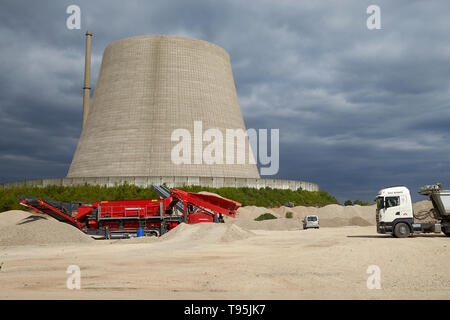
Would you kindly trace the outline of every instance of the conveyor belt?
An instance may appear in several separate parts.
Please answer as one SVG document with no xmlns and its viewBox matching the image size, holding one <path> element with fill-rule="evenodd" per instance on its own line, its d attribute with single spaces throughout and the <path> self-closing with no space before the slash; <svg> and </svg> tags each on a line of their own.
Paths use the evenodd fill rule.
<svg viewBox="0 0 450 320">
<path fill-rule="evenodd" d="M 59 221 L 68 223 L 77 227 L 79 227 L 77 223 L 73 218 L 72 212 L 77 210 L 82 204 L 81 202 L 60 202 L 56 201 L 37 198 L 32 197 L 20 196 L 19 199 L 19 203 L 23 205 L 33 209 L 49 215 Z"/>
<path fill-rule="evenodd" d="M 159 195 L 165 199 L 171 197 L 171 195 L 169 189 L 162 185 L 156 186 L 158 185 L 152 185 L 152 187 Z M 180 212 L 184 214 L 184 205 L 180 199 L 176 204 L 175 206 Z"/>
</svg>

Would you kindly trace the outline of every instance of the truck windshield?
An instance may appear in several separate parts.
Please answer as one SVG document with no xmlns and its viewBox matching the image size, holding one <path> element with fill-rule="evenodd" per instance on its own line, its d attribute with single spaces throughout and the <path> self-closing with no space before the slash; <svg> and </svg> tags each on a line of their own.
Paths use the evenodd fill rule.
<svg viewBox="0 0 450 320">
<path fill-rule="evenodd" d="M 382 197 L 378 197 L 376 198 L 377 208 L 378 210 L 381 209 L 385 208 L 384 207 L 384 198 Z"/>
<path fill-rule="evenodd" d="M 386 208 L 395 207 L 395 206 L 399 206 L 400 202 L 399 204 L 399 197 L 387 197 L 385 198 L 386 202 L 385 200 L 386 203 L 385 204 Z"/>
<path fill-rule="evenodd" d="M 317 217 L 311 216 L 306 219 L 309 221 L 317 221 Z"/>
</svg>

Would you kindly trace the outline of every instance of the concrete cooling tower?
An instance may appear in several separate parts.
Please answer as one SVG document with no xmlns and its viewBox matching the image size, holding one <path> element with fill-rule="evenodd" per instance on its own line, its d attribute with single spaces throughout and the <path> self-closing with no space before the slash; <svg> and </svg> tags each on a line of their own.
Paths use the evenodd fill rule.
<svg viewBox="0 0 450 320">
<path fill-rule="evenodd" d="M 157 35 L 133 37 L 116 41 L 106 46 L 93 98 L 90 102 L 90 51 L 92 34 L 87 31 L 83 101 L 82 132 L 67 177 L 35 179 L 0 183 L 3 188 L 27 186 L 32 187 L 90 185 L 112 186 L 125 183 L 144 187 L 165 184 L 169 187 L 179 187 L 191 185 L 218 188 L 226 187 L 237 188 L 241 187 L 282 189 L 318 191 L 320 187 L 314 183 L 296 180 L 261 178 L 251 152 L 247 136 L 243 136 L 245 147 L 238 158 L 237 141 L 243 141 L 227 134 L 227 129 L 245 133 L 245 126 L 239 104 L 228 53 L 216 45 L 204 41 L 182 37 Z M 182 147 L 183 163 L 173 160 L 174 152 L 186 139 L 172 133 L 181 131 L 189 135 L 190 154 Z M 218 139 L 217 131 L 222 135 L 222 145 L 211 147 Z M 215 161 L 206 161 L 204 154 L 214 155 Z M 234 159 L 230 162 L 229 151 L 234 145 Z M 221 148 L 223 153 L 222 163 L 219 156 Z M 213 136 L 206 134 L 215 128 Z M 185 163 L 186 158 L 190 158 L 190 163 Z"/>
<path fill-rule="evenodd" d="M 194 121 L 201 121 L 203 132 L 211 128 L 219 129 L 225 135 L 226 129 L 241 129 L 246 130 L 238 100 L 229 55 L 225 50 L 213 44 L 199 40 L 175 36 L 152 35 L 135 37 L 119 40 L 108 45 L 104 52 L 100 72 L 91 104 L 84 111 L 82 133 L 67 176 L 68 177 L 173 176 L 259 178 L 257 166 L 248 162 L 249 148 L 247 147 L 245 164 L 194 164 L 194 153 L 201 153 L 207 142 L 203 142 L 203 146 L 192 148 L 192 164 L 174 164 L 171 158 L 171 150 L 177 142 L 171 141 L 171 133 L 177 129 L 186 129 L 194 135 Z M 89 91 L 89 84 L 85 82 L 85 93 Z"/>
</svg>

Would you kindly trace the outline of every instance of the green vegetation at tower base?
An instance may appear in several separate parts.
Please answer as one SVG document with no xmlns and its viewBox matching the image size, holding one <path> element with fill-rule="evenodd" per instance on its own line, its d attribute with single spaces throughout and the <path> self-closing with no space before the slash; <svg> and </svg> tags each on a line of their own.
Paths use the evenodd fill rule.
<svg viewBox="0 0 450 320">
<path fill-rule="evenodd" d="M 259 189 L 246 187 L 240 188 L 233 188 L 229 187 L 225 188 L 214 188 L 195 186 L 190 186 L 188 187 L 181 187 L 180 189 L 191 192 L 205 191 L 215 193 L 219 195 L 233 200 L 242 203 L 243 206 L 248 206 L 250 205 L 268 207 L 278 207 L 290 202 L 297 206 L 324 206 L 330 204 L 340 204 L 335 198 L 325 191 L 307 191 L 300 188 L 294 191 L 287 189 L 273 189 L 268 187 Z"/>
<path fill-rule="evenodd" d="M 360 200 L 356 200 L 352 202 L 351 200 L 347 200 L 344 202 L 344 206 L 360 205 L 361 206 L 370 206 L 374 204 L 375 203 L 368 202 L 370 201 L 365 202 Z"/>
<path fill-rule="evenodd" d="M 84 203 L 90 203 L 103 200 L 127 200 L 159 198 L 159 195 L 150 187 L 141 187 L 125 184 L 112 187 L 86 185 L 76 186 L 62 186 L 28 187 L 0 188 L 0 212 L 15 209 L 22 209 L 26 208 L 17 204 L 18 197 L 22 195 L 58 201 L 80 201 Z M 298 205 L 307 206 L 324 206 L 330 204 L 338 204 L 337 200 L 325 191 L 318 191 L 312 192 L 299 189 L 295 191 L 287 189 L 278 189 L 264 188 L 260 189 L 252 188 L 213 188 L 197 186 L 177 187 L 183 191 L 194 192 L 207 191 L 233 200 L 239 202 L 244 206 L 250 205 L 268 207 L 277 207 L 283 205 L 288 202 Z"/>
</svg>

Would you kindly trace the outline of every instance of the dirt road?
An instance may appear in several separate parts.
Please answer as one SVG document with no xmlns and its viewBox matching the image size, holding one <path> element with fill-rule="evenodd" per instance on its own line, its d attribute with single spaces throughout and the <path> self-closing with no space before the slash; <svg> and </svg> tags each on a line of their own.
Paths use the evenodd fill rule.
<svg viewBox="0 0 450 320">
<path fill-rule="evenodd" d="M 0 247 L 0 298 L 5 299 L 209 299 L 450 299 L 449 251 L 450 239 L 442 235 L 427 235 L 404 239 L 398 239 L 376 234 L 375 227 L 352 227 L 323 228 L 316 230 L 277 231 L 253 230 L 250 237 L 233 241 L 215 241 L 197 236 L 162 239 L 140 239 L 101 241 L 90 243 L 37 246 Z M 66 272 L 69 265 L 78 265 L 81 271 L 81 290 L 67 290 L 66 281 L 69 276 Z M 377 265 L 380 271 L 381 289 L 368 289 L 366 283 L 369 275 L 366 271 L 370 265 Z"/>
</svg>

